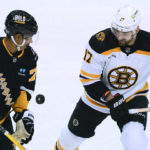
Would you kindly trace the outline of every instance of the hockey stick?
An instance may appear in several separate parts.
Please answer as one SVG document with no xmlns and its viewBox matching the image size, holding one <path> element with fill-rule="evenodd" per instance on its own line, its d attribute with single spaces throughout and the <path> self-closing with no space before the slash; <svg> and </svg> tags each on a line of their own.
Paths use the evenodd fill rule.
<svg viewBox="0 0 150 150">
<path fill-rule="evenodd" d="M 26 148 L 22 146 L 19 142 L 20 141 L 18 141 L 6 130 L 0 125 L 0 132 L 5 136 L 13 143 L 21 150 L 26 150 Z"/>
<path fill-rule="evenodd" d="M 137 109 L 129 109 L 129 114 L 132 114 L 142 112 L 146 112 L 150 111 L 150 108 L 141 108 Z"/>
</svg>

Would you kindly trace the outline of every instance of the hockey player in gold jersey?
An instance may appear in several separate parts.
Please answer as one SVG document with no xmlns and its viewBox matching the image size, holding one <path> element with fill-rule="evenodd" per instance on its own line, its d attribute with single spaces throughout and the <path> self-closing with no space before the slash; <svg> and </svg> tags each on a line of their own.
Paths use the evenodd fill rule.
<svg viewBox="0 0 150 150">
<path fill-rule="evenodd" d="M 33 92 L 35 87 L 36 73 L 37 63 L 38 57 L 34 50 L 29 46 L 32 41 L 32 37 L 37 33 L 38 28 L 37 23 L 33 17 L 25 11 L 19 10 L 15 10 L 10 12 L 7 17 L 5 23 L 5 29 L 6 37 L 0 37 L 0 64 L 1 62 L 0 69 L 0 124 L 14 136 L 17 140 L 23 144 L 28 143 L 31 139 L 34 132 L 34 117 L 32 112 L 28 108 L 28 104 Z M 13 144 L 4 136 L 0 133 L 0 150 L 13 150 L 14 148 Z M 13 129 L 11 119 L 9 114 L 12 108 L 16 112 L 13 118 L 16 123 L 16 130 L 14 133 Z"/>
<path fill-rule="evenodd" d="M 129 114 L 128 109 L 135 108 L 143 108 L 148 107 L 148 101 L 147 97 L 148 89 L 148 85 L 147 80 L 150 74 L 150 67 L 146 67 L 150 65 L 150 33 L 139 29 L 140 15 L 138 10 L 128 5 L 126 5 L 118 10 L 112 22 L 111 26 L 112 27 L 99 32 L 92 36 L 85 48 L 85 54 L 81 68 L 80 79 L 84 87 L 84 91 L 72 114 L 67 127 L 63 129 L 55 146 L 55 150 L 73 150 L 78 149 L 81 143 L 88 138 L 94 136 L 96 127 L 109 115 L 117 124 L 121 132 L 121 140 L 124 150 L 148 150 L 148 146 L 147 137 L 145 133 L 147 118 L 147 113 Z"/>
</svg>

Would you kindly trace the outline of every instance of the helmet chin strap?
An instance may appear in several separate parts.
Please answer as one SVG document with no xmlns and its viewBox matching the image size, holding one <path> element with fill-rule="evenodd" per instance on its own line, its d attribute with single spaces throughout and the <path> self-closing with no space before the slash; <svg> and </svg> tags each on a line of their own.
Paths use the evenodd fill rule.
<svg viewBox="0 0 150 150">
<path fill-rule="evenodd" d="M 24 39 L 23 38 L 22 44 L 18 45 L 20 44 L 17 44 L 14 38 L 14 36 L 11 36 L 11 39 L 16 46 L 17 46 L 17 50 L 20 51 L 21 51 L 21 47 L 25 44 L 26 40 Z"/>
</svg>

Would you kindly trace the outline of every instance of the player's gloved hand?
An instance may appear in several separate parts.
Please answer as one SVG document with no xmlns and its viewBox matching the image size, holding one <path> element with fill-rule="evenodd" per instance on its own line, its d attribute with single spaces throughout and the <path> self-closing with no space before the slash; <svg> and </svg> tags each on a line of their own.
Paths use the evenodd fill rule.
<svg viewBox="0 0 150 150">
<path fill-rule="evenodd" d="M 14 116 L 13 117 L 13 118 L 16 123 L 16 130 L 13 134 L 13 135 L 21 144 L 25 144 L 23 143 L 27 144 L 32 138 L 34 131 L 34 118 L 33 113 L 29 110 L 24 110 L 22 113 L 16 112 Z"/>
<path fill-rule="evenodd" d="M 110 114 L 113 120 L 118 121 L 124 121 L 128 119 L 128 115 L 129 115 L 128 111 L 128 107 L 126 102 L 125 101 L 124 97 L 122 95 L 118 94 L 116 94 L 113 99 L 112 99 L 105 104 L 110 108 Z"/>
</svg>

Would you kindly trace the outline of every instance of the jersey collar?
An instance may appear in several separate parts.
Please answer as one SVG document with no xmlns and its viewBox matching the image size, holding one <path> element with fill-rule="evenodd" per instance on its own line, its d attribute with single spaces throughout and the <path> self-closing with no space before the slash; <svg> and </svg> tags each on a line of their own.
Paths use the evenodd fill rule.
<svg viewBox="0 0 150 150">
<path fill-rule="evenodd" d="M 13 57 L 13 55 L 8 49 L 5 42 L 5 37 L 2 41 L 5 48 L 5 49 L 10 56 Z M 22 52 L 17 56 L 18 58 L 22 57 L 23 53 L 24 55 L 24 50 L 22 50 Z"/>
</svg>

